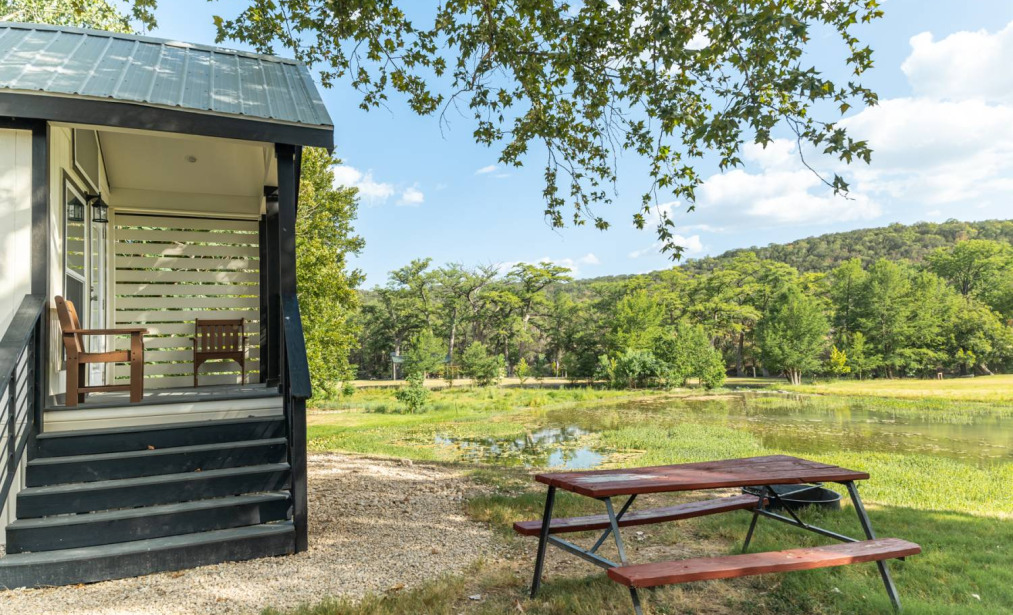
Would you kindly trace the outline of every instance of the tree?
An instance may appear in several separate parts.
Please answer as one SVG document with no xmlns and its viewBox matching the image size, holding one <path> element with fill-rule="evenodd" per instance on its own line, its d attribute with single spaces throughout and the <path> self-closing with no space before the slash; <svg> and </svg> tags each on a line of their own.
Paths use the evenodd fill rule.
<svg viewBox="0 0 1013 615">
<path fill-rule="evenodd" d="M 864 379 L 865 375 L 878 368 L 880 363 L 878 357 L 867 354 L 866 340 L 864 334 L 859 331 L 853 334 L 847 356 L 851 371 L 854 374 L 860 379 Z"/>
<path fill-rule="evenodd" d="M 788 286 L 772 303 L 768 311 L 761 320 L 758 327 L 758 339 L 763 362 L 770 369 L 784 374 L 792 384 L 800 384 L 803 373 L 817 371 L 821 365 L 820 356 L 826 344 L 829 325 L 815 298 L 804 295 L 796 286 Z"/>
<path fill-rule="evenodd" d="M 654 341 L 661 333 L 662 320 L 664 316 L 664 307 L 644 289 L 637 289 L 621 298 L 608 317 L 608 346 L 618 352 L 650 349 Z"/>
<path fill-rule="evenodd" d="M 424 410 L 429 397 L 430 391 L 424 386 L 424 375 L 419 370 L 408 374 L 406 385 L 395 391 L 395 398 L 404 405 L 409 413 L 417 413 Z"/>
<path fill-rule="evenodd" d="M 968 240 L 960 242 L 949 248 L 939 248 L 929 256 L 929 263 L 933 271 L 953 284 L 964 298 L 972 296 L 983 290 L 995 280 L 1003 269 L 1009 268 L 1011 255 L 1010 245 L 988 240 Z"/>
<path fill-rule="evenodd" d="M 24 22 L 88 28 L 123 33 L 134 33 L 130 20 L 131 17 L 120 12 L 116 6 L 105 0 L 0 0 L 0 21 Z M 149 7 L 145 7 L 145 2 L 139 1 L 134 3 L 135 9 L 132 16 L 146 26 L 153 23 Z"/>
<path fill-rule="evenodd" d="M 445 357 L 443 353 L 443 342 L 439 339 L 428 329 L 424 329 L 413 336 L 408 344 L 408 348 L 404 355 L 404 373 L 409 377 L 415 374 L 421 374 L 423 378 L 436 373 L 442 368 L 445 362 Z"/>
<path fill-rule="evenodd" d="M 351 350 L 355 345 L 357 328 L 353 318 L 359 307 L 359 299 L 355 290 L 363 278 L 360 271 L 349 267 L 347 259 L 348 254 L 358 254 L 364 246 L 363 240 L 355 234 L 352 225 L 357 213 L 356 189 L 334 188 L 331 167 L 340 162 L 324 149 L 306 148 L 303 152 L 299 197 L 299 209 L 296 223 L 298 295 L 312 383 L 315 388 L 329 394 L 335 392 L 338 382 L 352 378 L 355 371 L 349 360 Z"/>
<path fill-rule="evenodd" d="M 496 384 L 500 378 L 503 366 L 501 358 L 497 355 L 490 355 L 485 345 L 476 341 L 469 345 L 464 352 L 461 359 L 463 373 L 474 380 L 477 385 L 483 387 Z"/>
<path fill-rule="evenodd" d="M 871 158 L 866 142 L 852 139 L 835 119 L 856 105 L 875 105 L 878 97 L 861 83 L 861 75 L 872 66 L 872 50 L 857 37 L 856 29 L 882 16 L 878 0 L 836 0 L 832 2 L 747 0 L 669 0 L 585 1 L 457 0 L 441 3 L 429 12 L 395 0 L 332 1 L 322 0 L 249 0 L 236 16 L 215 18 L 218 41 L 238 40 L 268 54 L 284 46 L 300 59 L 321 69 L 321 82 L 327 87 L 344 78 L 360 92 L 362 109 L 389 106 L 392 94 L 403 96 L 413 111 L 424 116 L 467 108 L 474 119 L 474 138 L 480 144 L 499 147 L 499 162 L 520 167 L 529 154 L 544 157 L 546 214 L 552 226 L 591 223 L 601 230 L 610 227 L 595 206 L 612 202 L 617 177 L 615 159 L 627 152 L 644 158 L 650 173 L 633 223 L 642 228 L 651 212 L 658 213 L 657 232 L 665 250 L 681 256 L 670 215 L 657 203 L 674 199 L 692 204 L 701 178 L 694 163 L 710 151 L 722 169 L 738 166 L 743 143 L 769 144 L 782 126 L 800 143 L 848 163 Z M 840 61 L 812 65 L 812 46 L 826 47 L 828 34 L 834 34 L 843 52 Z M 836 192 L 847 191 L 847 183 L 838 174 L 824 181 Z M 849 74 L 845 81 L 835 82 L 824 76 L 835 73 Z M 156 0 L 134 0 L 135 5 L 150 7 Z"/>
<path fill-rule="evenodd" d="M 881 258 L 870 267 L 867 279 L 862 287 L 857 319 L 860 330 L 864 333 L 879 364 L 885 369 L 887 378 L 900 374 L 906 362 L 903 350 L 909 346 L 912 332 L 910 320 L 912 310 L 910 270 L 906 267 Z"/>
<path fill-rule="evenodd" d="M 841 350 L 834 344 L 831 349 L 827 364 L 828 372 L 834 376 L 840 377 L 848 374 L 852 372 L 848 359 L 847 352 Z"/>
<path fill-rule="evenodd" d="M 656 340 L 654 346 L 654 354 L 667 365 L 667 378 L 673 386 L 685 386 L 690 378 L 696 378 L 703 388 L 711 389 L 723 385 L 725 378 L 725 365 L 719 352 L 712 346 L 708 335 L 702 326 L 680 321 L 673 333 L 663 335 Z"/>
<path fill-rule="evenodd" d="M 437 269 L 434 273 L 434 280 L 441 305 L 441 315 L 446 327 L 448 339 L 447 355 L 452 361 L 455 353 L 458 329 L 462 320 L 470 309 L 474 308 L 478 294 L 494 278 L 495 270 L 490 267 L 480 267 L 472 271 L 457 263 L 451 263 Z"/>
</svg>

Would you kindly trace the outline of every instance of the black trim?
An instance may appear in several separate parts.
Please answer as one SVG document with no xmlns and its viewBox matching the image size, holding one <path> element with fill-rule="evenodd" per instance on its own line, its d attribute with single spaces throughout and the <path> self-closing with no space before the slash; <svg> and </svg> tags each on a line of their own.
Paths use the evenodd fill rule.
<svg viewBox="0 0 1013 615">
<path fill-rule="evenodd" d="M 31 203 L 32 207 L 31 224 L 31 293 L 43 298 L 44 306 L 38 328 L 35 353 L 35 379 L 34 422 L 29 449 L 29 459 L 37 453 L 36 435 L 44 430 L 44 403 L 49 390 L 50 340 L 50 321 L 48 307 L 48 300 L 50 293 L 50 249 L 51 233 L 50 210 L 50 194 L 49 125 L 43 121 L 35 121 L 32 126 L 32 188 Z"/>
<path fill-rule="evenodd" d="M 0 96 L 0 117 L 27 118 L 101 126 L 107 126 L 275 143 L 321 147 L 333 151 L 334 140 L 333 127 L 316 128 L 172 109 L 122 102 L 33 94 L 2 92 Z"/>
</svg>

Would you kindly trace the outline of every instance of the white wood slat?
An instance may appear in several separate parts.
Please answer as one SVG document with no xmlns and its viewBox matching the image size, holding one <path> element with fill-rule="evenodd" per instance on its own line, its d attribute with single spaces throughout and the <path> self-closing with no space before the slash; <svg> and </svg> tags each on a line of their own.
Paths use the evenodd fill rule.
<svg viewBox="0 0 1013 615">
<path fill-rule="evenodd" d="M 174 323 L 185 322 L 192 323 L 198 318 L 234 319 L 239 318 L 255 319 L 259 318 L 259 310 L 217 310 L 137 311 L 132 310 L 122 311 L 117 310 L 115 317 L 119 327 L 132 323 L 141 326 L 147 323 Z"/>
<path fill-rule="evenodd" d="M 150 296 L 136 297 L 120 297 L 116 299 L 116 310 L 126 309 L 145 310 L 156 310 L 170 305 L 173 309 L 194 309 L 199 310 L 224 308 L 236 310 L 248 309 L 253 310 L 259 310 L 260 302 L 259 297 L 154 297 Z"/>
<path fill-rule="evenodd" d="M 115 220 L 116 227 L 150 227 L 173 230 L 185 230 L 238 231 L 247 232 L 257 235 L 259 228 L 258 222 L 251 220 L 208 218 L 173 216 L 155 216 L 124 214 L 117 214 Z"/>
<path fill-rule="evenodd" d="M 146 352 L 155 349 L 192 349 L 193 343 L 191 339 L 193 326 L 189 324 L 190 332 L 184 335 L 164 336 L 155 336 L 151 334 L 145 335 L 144 340 L 144 345 Z M 259 333 L 251 334 L 247 330 L 247 342 L 248 348 L 252 348 L 259 347 Z M 114 349 L 124 350 L 129 348 L 129 339 L 117 337 L 114 345 Z"/>
<path fill-rule="evenodd" d="M 259 260 L 259 248 L 247 246 L 213 246 L 184 243 L 163 244 L 145 243 L 117 243 L 113 249 L 117 256 L 121 255 L 159 257 L 179 256 L 214 257 L 226 257 L 232 259 L 244 258 L 250 260 Z"/>
<path fill-rule="evenodd" d="M 237 232 L 194 231 L 188 230 L 138 229 L 125 228 L 116 230 L 116 242 L 135 241 L 170 242 L 205 243 L 231 245 L 250 245 L 255 246 L 259 245 L 259 233 L 252 234 Z"/>
<path fill-rule="evenodd" d="M 250 273 L 255 273 L 258 269 L 259 261 L 244 259 L 214 258 L 204 258 L 158 257 L 116 256 L 116 269 L 144 269 L 193 270 L 226 271 L 246 270 Z"/>
<path fill-rule="evenodd" d="M 253 272 L 221 271 L 216 272 L 170 271 L 120 270 L 115 273 L 117 283 L 136 282 L 199 282 L 232 283 L 259 284 L 259 273 Z"/>
<path fill-rule="evenodd" d="M 168 350 L 145 348 L 145 359 L 146 363 L 153 363 L 171 361 L 185 361 L 192 364 L 193 352 L 192 347 L 182 350 Z M 246 355 L 248 363 L 252 360 L 259 360 L 260 354 L 260 349 L 258 345 L 257 347 L 248 347 Z"/>
<path fill-rule="evenodd" d="M 115 293 L 118 297 L 129 297 L 150 296 L 154 297 L 185 296 L 233 296 L 246 295 L 259 296 L 259 286 L 250 284 L 156 284 L 152 283 L 142 284 L 121 284 L 116 284 Z"/>
<path fill-rule="evenodd" d="M 189 387 L 193 387 L 193 379 L 192 374 L 184 376 L 173 376 L 145 379 L 145 386 L 147 390 L 170 388 Z M 200 386 L 218 385 L 225 384 L 238 384 L 240 379 L 239 374 L 232 375 L 206 374 L 202 372 L 199 379 Z M 255 372 L 247 371 L 247 382 L 259 382 L 259 372 Z M 117 380 L 118 385 L 126 383 L 126 379 Z"/>
<path fill-rule="evenodd" d="M 192 377 L 193 371 L 193 364 L 189 361 L 176 363 L 150 364 L 145 364 L 145 377 L 146 381 L 152 376 L 177 375 L 188 375 Z M 227 373 L 239 373 L 240 368 L 235 362 L 229 361 L 209 362 L 205 364 L 210 372 Z M 129 377 L 130 369 L 128 364 L 116 364 L 114 371 L 115 377 Z M 259 360 L 247 360 L 247 372 L 259 370 Z M 205 373 L 202 365 L 201 374 Z"/>
<path fill-rule="evenodd" d="M 146 340 L 155 336 L 162 335 L 173 335 L 192 336 L 194 332 L 194 322 L 179 322 L 157 323 L 146 324 L 148 323 L 121 322 L 116 325 L 120 327 L 135 326 L 144 326 L 149 330 L 145 337 Z M 249 322 L 246 324 L 247 334 L 259 335 L 259 324 L 256 322 Z"/>
</svg>

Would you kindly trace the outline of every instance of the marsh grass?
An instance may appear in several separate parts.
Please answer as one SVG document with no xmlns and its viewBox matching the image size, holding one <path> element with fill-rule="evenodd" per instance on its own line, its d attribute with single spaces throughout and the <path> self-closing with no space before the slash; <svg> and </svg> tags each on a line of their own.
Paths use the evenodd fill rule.
<svg viewBox="0 0 1013 615">
<path fill-rule="evenodd" d="M 832 395 L 872 397 L 887 397 L 922 400 L 969 401 L 1004 403 L 1013 403 L 1013 374 L 962 378 L 950 378 L 942 380 L 926 379 L 836 380 L 791 386 L 779 383 L 770 383 L 770 387 L 801 393 Z"/>
</svg>

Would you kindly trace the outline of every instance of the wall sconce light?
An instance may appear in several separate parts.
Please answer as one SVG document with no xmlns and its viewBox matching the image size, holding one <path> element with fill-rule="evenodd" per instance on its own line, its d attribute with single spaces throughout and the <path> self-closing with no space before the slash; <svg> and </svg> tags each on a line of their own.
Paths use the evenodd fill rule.
<svg viewBox="0 0 1013 615">
<path fill-rule="evenodd" d="M 108 223 L 108 210 L 109 206 L 103 201 L 100 194 L 98 195 L 88 195 L 87 199 L 92 208 L 92 222 L 99 223 Z"/>
<path fill-rule="evenodd" d="M 67 203 L 67 220 L 70 222 L 84 222 L 84 205 L 76 198 L 71 198 Z"/>
</svg>

